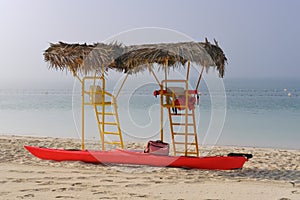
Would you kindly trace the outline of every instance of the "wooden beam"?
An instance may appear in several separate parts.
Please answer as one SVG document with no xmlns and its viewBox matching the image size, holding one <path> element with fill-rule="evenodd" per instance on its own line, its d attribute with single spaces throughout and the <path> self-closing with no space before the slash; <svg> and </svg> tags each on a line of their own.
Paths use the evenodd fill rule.
<svg viewBox="0 0 300 200">
<path fill-rule="evenodd" d="M 126 75 L 119 89 L 115 98 L 117 99 L 125 83 L 127 79 L 129 74 L 126 74 Z"/>
<path fill-rule="evenodd" d="M 199 77 L 196 87 L 196 89 L 197 91 L 200 84 L 201 78 L 202 80 L 202 75 L 204 70 L 204 66 L 203 66 L 200 74 Z"/>
</svg>

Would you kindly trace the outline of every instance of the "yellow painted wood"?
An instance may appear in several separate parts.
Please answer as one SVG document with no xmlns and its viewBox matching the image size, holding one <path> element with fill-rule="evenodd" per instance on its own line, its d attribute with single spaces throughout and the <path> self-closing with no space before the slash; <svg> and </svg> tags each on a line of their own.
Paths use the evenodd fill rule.
<svg viewBox="0 0 300 200">
<path fill-rule="evenodd" d="M 78 75 L 72 67 L 68 66 L 67 65 L 68 68 L 73 74 L 80 82 L 82 84 L 83 81 Z"/>
<path fill-rule="evenodd" d="M 194 133 L 183 133 L 173 132 L 173 135 L 181 135 L 182 136 L 187 134 L 189 136 L 194 136 Z"/>
<path fill-rule="evenodd" d="M 105 86 L 106 88 L 105 84 L 105 80 L 104 73 L 105 73 L 104 69 L 104 65 L 102 65 L 102 73 L 101 77 L 102 83 L 102 106 L 101 104 L 102 108 L 102 127 L 101 127 L 102 129 L 100 133 L 101 137 L 102 150 L 105 150 L 104 140 L 105 140 L 104 136 L 105 126 L 105 114 L 104 116 L 105 110 Z M 99 122 L 98 120 L 98 124 L 100 124 Z"/>
<path fill-rule="evenodd" d="M 118 125 L 118 123 L 116 122 L 108 122 L 104 121 L 103 123 L 103 121 L 99 121 L 99 124 L 110 125 Z M 103 130 L 104 130 L 104 129 L 103 128 Z"/>
<path fill-rule="evenodd" d="M 196 127 L 195 114 L 194 110 L 189 111 L 188 104 L 188 98 L 196 94 L 189 94 L 188 89 L 189 68 L 190 64 L 189 63 L 187 73 L 186 80 L 163 80 L 160 85 L 164 85 L 168 82 L 184 84 L 185 89 L 185 93 L 182 95 L 185 95 L 185 105 L 175 105 L 176 96 L 173 91 L 167 93 L 162 92 L 163 90 L 162 86 L 160 91 L 161 97 L 161 108 L 167 108 L 169 117 L 171 135 L 173 146 L 174 155 L 181 154 L 186 156 L 193 155 L 199 156 L 198 142 L 197 133 Z M 171 112 L 171 108 L 183 108 L 185 112 L 175 114 Z M 174 132 L 174 126 L 182 126 L 184 130 L 183 132 Z M 184 121 L 180 122 L 176 121 L 176 117 L 183 117 Z M 183 141 L 175 141 L 178 140 L 175 136 L 183 136 Z M 183 145 L 183 151 L 177 151 L 179 145 Z M 195 148 L 189 150 L 189 146 L 194 146 Z M 172 97 L 172 101 L 169 101 L 170 97 Z M 193 127 L 193 131 L 188 128 Z M 190 117 L 190 122 L 189 120 Z"/>
<path fill-rule="evenodd" d="M 125 83 L 127 79 L 129 74 L 126 74 L 126 75 L 117 93 L 115 97 L 117 99 Z"/>
<path fill-rule="evenodd" d="M 150 72 L 151 72 L 155 79 L 159 86 L 160 84 L 160 82 L 158 78 L 151 67 L 147 61 L 146 65 L 147 63 L 147 67 L 148 67 Z"/>
<path fill-rule="evenodd" d="M 84 105 L 88 105 L 93 106 L 93 105 L 102 106 L 104 103 L 104 106 L 109 106 L 113 104 L 112 102 L 105 102 L 97 103 L 85 102 Z"/>
<path fill-rule="evenodd" d="M 198 86 L 199 87 L 202 76 L 204 69 L 204 65 L 201 70 L 201 73 L 200 73 L 196 87 L 196 90 L 198 90 Z"/>
<path fill-rule="evenodd" d="M 189 80 L 190 66 L 190 61 L 188 61 L 188 65 L 186 78 L 187 82 Z"/>
<path fill-rule="evenodd" d="M 172 116 L 179 116 L 177 117 L 185 116 L 185 114 L 179 113 L 175 114 L 171 113 Z M 188 116 L 192 116 L 191 112 L 190 114 L 189 112 Z"/>
<path fill-rule="evenodd" d="M 106 112 L 103 114 L 111 116 L 117 115 L 115 113 L 111 112 Z M 102 112 L 97 112 L 98 115 L 102 115 Z"/>
<path fill-rule="evenodd" d="M 104 132 L 104 134 L 117 135 L 119 135 L 119 132 L 106 132 L 108 131 Z"/>
<path fill-rule="evenodd" d="M 82 114 L 81 118 L 82 116 L 82 133 L 81 137 L 82 141 L 81 148 L 83 150 L 85 150 L 85 132 L 84 134 L 85 129 L 84 124 L 85 126 L 84 121 L 84 108 L 85 110 L 84 105 L 85 102 L 84 97 L 85 83 L 83 78 L 83 81 L 81 82 L 82 86 L 82 90 L 81 94 L 82 98 L 82 106 L 81 104 L 82 109 L 81 114 Z"/>
<path fill-rule="evenodd" d="M 186 97 L 185 106 L 186 106 L 185 109 L 185 156 L 187 156 L 188 142 L 188 137 L 187 132 L 188 134 L 188 110 L 189 112 L 188 105 L 188 97 L 189 99 L 188 92 L 188 81 L 186 81 L 186 90 L 185 99 Z M 187 77 L 188 79 L 188 75 L 187 73 Z M 189 71 L 189 68 L 188 69 Z"/>
<path fill-rule="evenodd" d="M 183 142 L 174 142 L 174 144 L 185 144 L 192 145 L 196 145 L 196 143 L 194 142 L 189 143 Z"/>
<path fill-rule="evenodd" d="M 182 126 L 192 126 L 195 124 L 191 123 L 173 123 L 173 125 Z"/>
<path fill-rule="evenodd" d="M 198 141 L 197 132 L 196 123 L 195 112 L 193 108 L 192 112 L 193 124 L 194 124 L 193 129 L 194 129 L 194 133 L 196 148 L 197 156 L 199 156 L 199 150 Z"/>
<path fill-rule="evenodd" d="M 173 125 L 173 121 L 172 117 L 169 117 L 170 125 L 171 136 L 173 145 L 173 150 L 175 157 L 176 155 L 175 139 Z M 171 116 L 172 115 L 171 110 L 169 107 L 168 110 L 169 116 Z"/>
<path fill-rule="evenodd" d="M 102 138 L 103 140 L 101 127 L 100 123 L 97 123 L 98 130 L 101 142 L 103 143 L 103 141 Z M 96 114 L 96 121 L 99 122 L 100 120 L 99 116 L 100 115 Z M 97 114 L 98 110 L 97 105 L 94 105 L 94 109 Z"/>
<path fill-rule="evenodd" d="M 116 99 L 114 98 L 115 103 L 113 104 L 114 106 L 115 113 L 115 117 L 117 124 L 117 129 L 118 127 L 119 136 L 122 150 L 123 148 L 124 150 L 124 146 L 122 134 L 120 124 L 118 113 L 117 102 L 116 104 Z"/>
<path fill-rule="evenodd" d="M 105 150 L 105 144 L 114 144 L 120 146 L 124 148 L 121 129 L 117 109 L 117 102 L 115 97 L 111 94 L 106 91 L 105 90 L 106 83 L 105 82 L 104 74 L 102 73 L 101 77 L 93 76 L 87 76 L 83 78 L 82 83 L 82 149 L 84 149 L 84 131 L 85 106 L 93 106 L 97 123 L 98 128 L 101 142 L 101 146 L 102 150 Z M 93 81 L 94 84 L 96 84 L 96 79 L 101 80 L 101 90 L 94 90 L 86 91 L 85 89 L 87 82 L 85 81 Z M 119 136 L 119 141 L 109 142 L 105 141 L 105 135 L 114 135 Z M 107 126 L 117 126 L 117 131 L 106 131 L 105 128 Z M 107 116 L 113 116 L 115 121 L 107 121 Z M 94 97 L 97 95 L 101 95 L 100 100 L 96 101 Z M 111 106 L 113 110 L 108 112 L 106 108 L 107 106 Z M 84 96 L 88 95 L 91 97 L 88 102 Z"/>
<path fill-rule="evenodd" d="M 164 137 L 164 133 L 163 128 L 164 130 L 163 119 L 164 119 L 163 112 L 163 95 L 160 95 L 160 106 L 161 104 L 160 109 L 160 140 L 163 141 Z M 162 92 L 163 88 L 163 84 L 160 85 L 160 89 Z"/>
<path fill-rule="evenodd" d="M 107 144 L 120 145 L 121 146 L 122 145 L 121 142 L 110 141 L 106 141 L 103 143 Z"/>
</svg>

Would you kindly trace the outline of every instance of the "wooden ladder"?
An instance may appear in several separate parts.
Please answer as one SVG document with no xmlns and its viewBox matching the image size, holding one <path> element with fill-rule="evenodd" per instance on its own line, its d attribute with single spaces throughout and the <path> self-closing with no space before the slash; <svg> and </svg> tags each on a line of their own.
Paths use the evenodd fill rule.
<svg viewBox="0 0 300 200">
<path fill-rule="evenodd" d="M 112 95 L 111 97 L 112 101 L 110 102 L 103 102 L 95 104 L 94 103 L 94 108 L 99 131 L 102 145 L 102 150 L 105 150 L 105 144 L 111 145 L 115 145 L 119 146 L 123 149 L 124 147 L 122 135 L 120 125 L 119 118 L 117 110 L 117 104 L 116 100 Z M 105 141 L 106 139 L 105 135 L 109 135 L 114 138 L 114 141 Z M 114 131 L 107 131 L 108 125 L 111 130 L 113 126 L 114 127 Z M 105 108 L 107 107 L 112 107 L 111 111 Z"/>
<path fill-rule="evenodd" d="M 189 110 L 187 106 L 184 111 L 185 112 L 175 114 L 171 112 L 171 108 L 169 107 L 168 106 L 168 110 L 170 125 L 170 129 L 172 138 L 174 155 L 197 156 L 199 156 L 198 141 L 197 137 L 196 124 L 195 113 L 194 109 L 190 110 Z M 181 127 L 185 130 L 181 130 L 177 131 Z M 178 146 L 184 147 L 180 149 L 179 150 Z"/>
</svg>

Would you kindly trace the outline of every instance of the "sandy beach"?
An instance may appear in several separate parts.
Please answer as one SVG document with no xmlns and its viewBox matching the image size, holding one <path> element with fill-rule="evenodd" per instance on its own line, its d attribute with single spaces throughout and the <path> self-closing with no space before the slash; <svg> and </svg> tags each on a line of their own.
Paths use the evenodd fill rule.
<svg viewBox="0 0 300 200">
<path fill-rule="evenodd" d="M 24 145 L 29 145 L 59 148 L 80 148 L 80 140 L 43 137 L 2 136 L 0 138 L 1 149 L 0 162 L 0 180 L 1 186 L 0 199 L 279 199 L 283 200 L 292 199 L 300 199 L 300 151 L 262 148 L 230 147 L 216 147 L 209 153 L 215 155 L 224 155 L 230 152 L 238 152 L 251 153 L 255 156 L 246 164 L 242 170 L 222 171 L 193 170 L 170 168 L 161 168 L 142 166 L 107 166 L 90 164 L 78 162 L 56 162 L 41 160 L 34 157 L 23 148 Z M 127 148 L 143 148 L 143 144 L 133 143 L 126 143 Z M 89 148 L 95 148 L 96 143 L 91 141 L 88 145 Z"/>
</svg>

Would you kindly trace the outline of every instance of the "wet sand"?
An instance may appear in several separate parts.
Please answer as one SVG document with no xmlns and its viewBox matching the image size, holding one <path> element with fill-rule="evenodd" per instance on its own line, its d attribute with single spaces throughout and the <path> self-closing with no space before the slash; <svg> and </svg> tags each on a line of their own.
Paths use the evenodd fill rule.
<svg viewBox="0 0 300 200">
<path fill-rule="evenodd" d="M 0 199 L 252 199 L 300 199 L 300 150 L 289 150 L 258 148 L 234 147 L 216 147 L 210 151 L 204 148 L 201 152 L 211 155 L 225 155 L 231 152 L 251 153 L 254 157 L 247 162 L 242 170 L 220 171 L 178 169 L 174 168 L 162 168 L 143 166 L 122 166 L 118 165 L 110 166 L 97 165 L 78 162 L 57 162 L 41 160 L 33 156 L 24 149 L 24 145 L 42 146 L 56 148 L 80 148 L 80 141 L 75 139 L 10 136 L 0 136 L 1 151 L 0 160 L 0 182 L 1 186 Z M 142 149 L 144 144 L 136 143 L 127 143 L 126 148 Z M 86 147 L 90 149 L 96 149 L 98 144 L 91 140 Z"/>
</svg>

